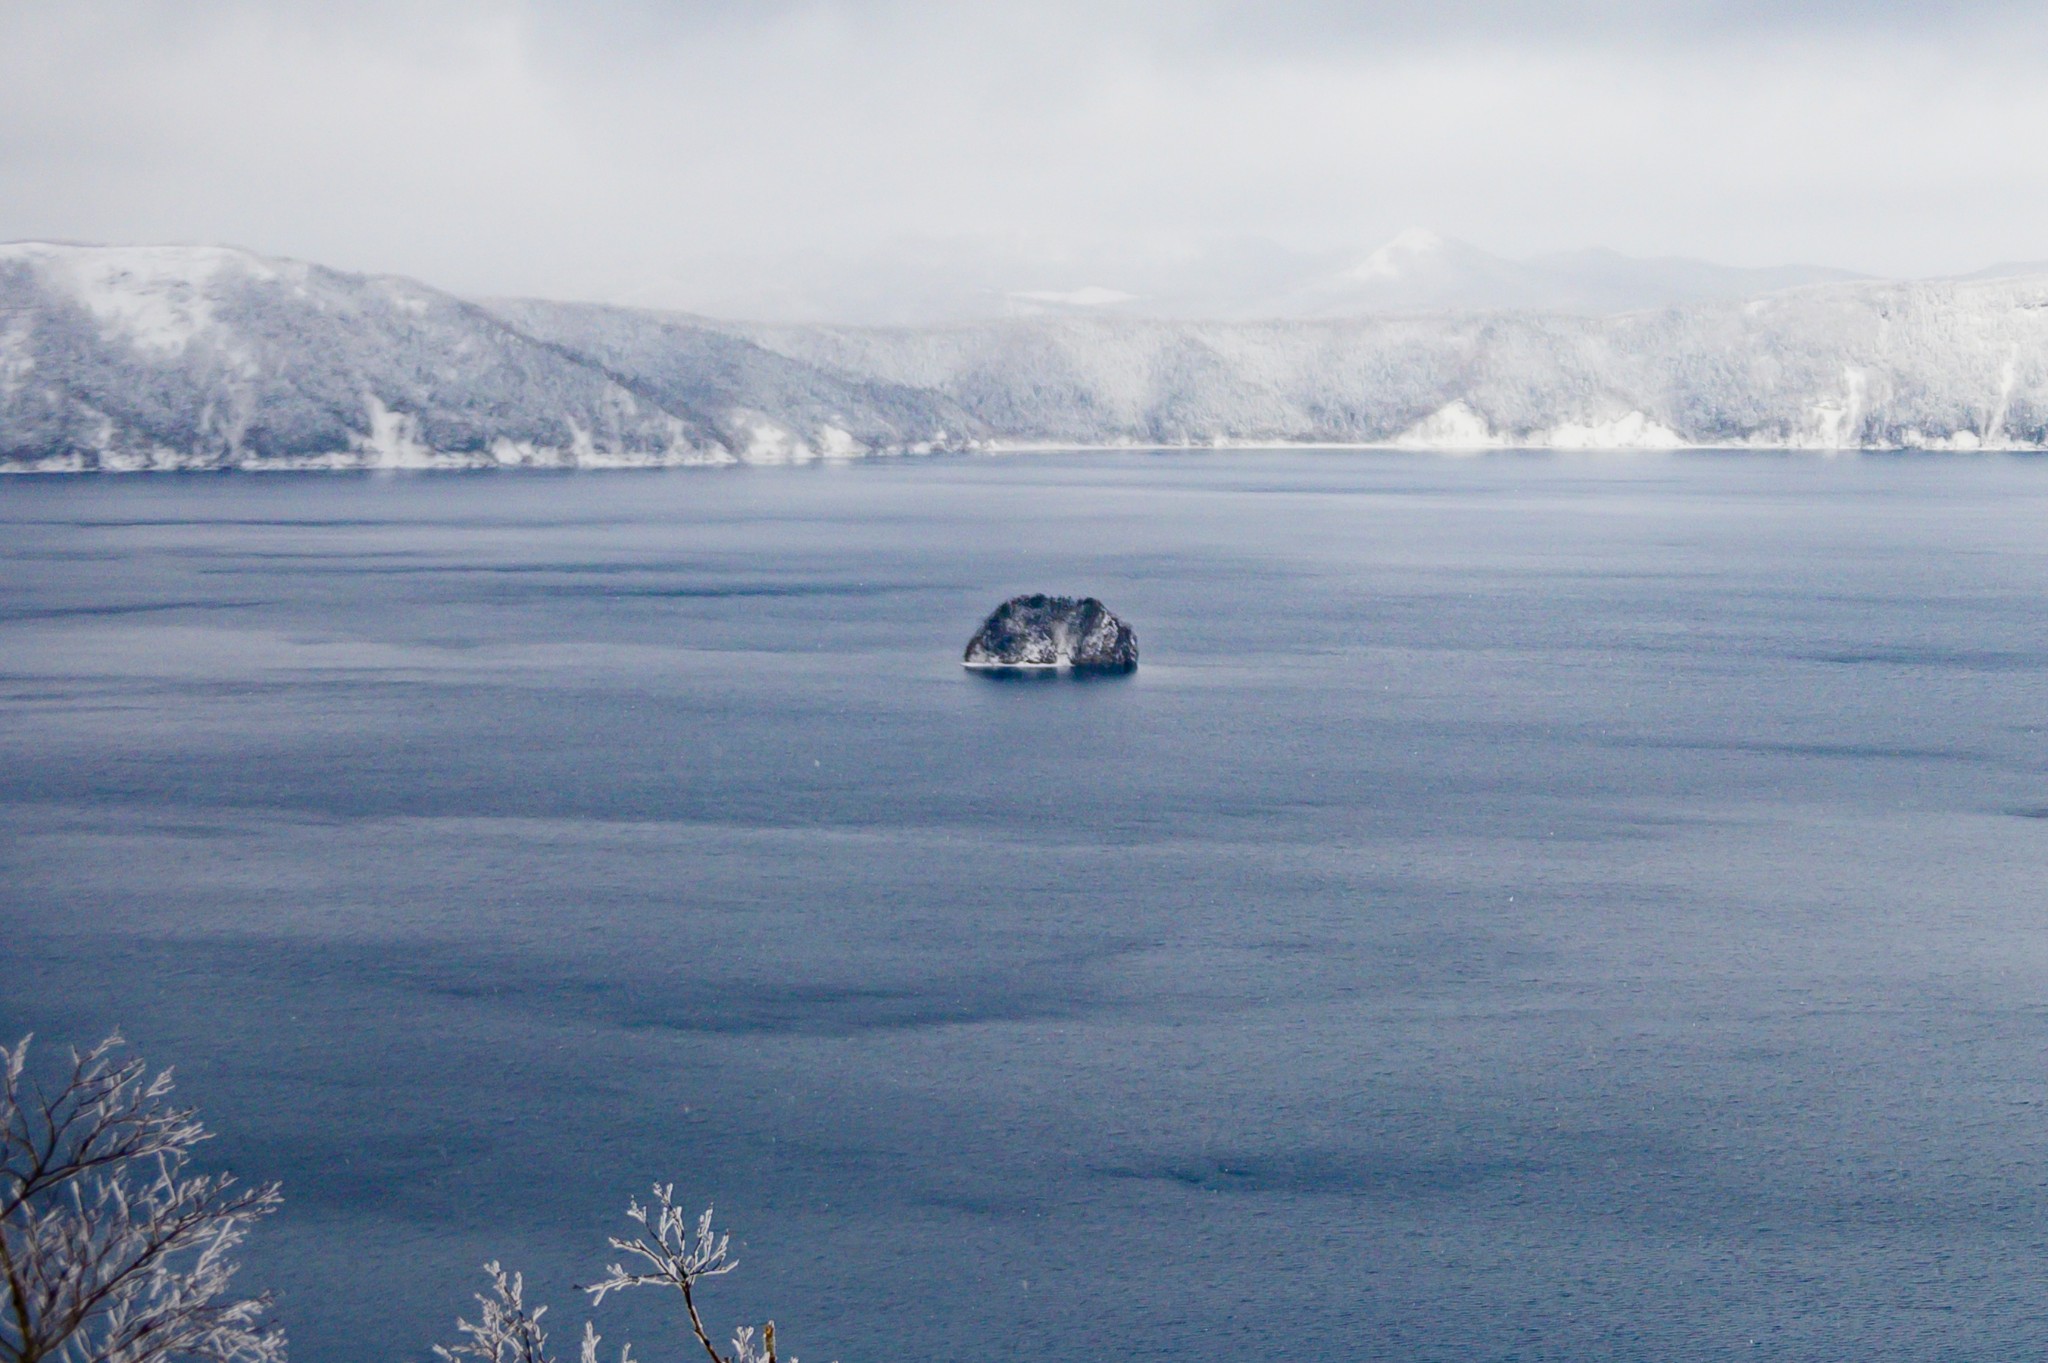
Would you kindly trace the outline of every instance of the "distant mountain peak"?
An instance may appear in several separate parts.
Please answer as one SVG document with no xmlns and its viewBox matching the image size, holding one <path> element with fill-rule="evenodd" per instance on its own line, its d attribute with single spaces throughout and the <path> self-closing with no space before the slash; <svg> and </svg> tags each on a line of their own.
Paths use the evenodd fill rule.
<svg viewBox="0 0 2048 1363">
<path fill-rule="evenodd" d="M 1047 306 L 1089 309 L 1106 307 L 1135 301 L 1137 296 L 1128 292 L 1099 285 L 1088 285 L 1073 290 L 1030 290 L 1014 291 L 1008 294 L 1009 299 L 1020 303 Z"/>
<path fill-rule="evenodd" d="M 1444 256 L 1452 244 L 1438 234 L 1426 228 L 1410 226 L 1370 253 L 1361 261 L 1343 272 L 1342 278 L 1358 282 L 1395 279 L 1410 273 L 1416 264 L 1426 259 Z"/>
</svg>

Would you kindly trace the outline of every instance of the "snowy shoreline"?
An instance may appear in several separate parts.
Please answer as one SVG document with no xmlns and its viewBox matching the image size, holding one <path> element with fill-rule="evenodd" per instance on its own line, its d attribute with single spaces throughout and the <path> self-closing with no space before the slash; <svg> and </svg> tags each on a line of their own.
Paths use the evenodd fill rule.
<svg viewBox="0 0 2048 1363">
<path fill-rule="evenodd" d="M 480 461 L 458 454 L 406 463 L 362 463 L 342 453 L 331 458 L 226 465 L 165 459 L 136 463 L 104 463 L 88 468 L 79 457 L 0 463 L 0 478 L 178 475 L 394 474 L 399 473 L 483 474 L 488 473 L 589 473 L 837 467 L 869 462 L 932 458 L 1027 458 L 1035 455 L 1141 453 L 1171 454 L 1316 452 L 1422 456 L 1455 459 L 1517 454 L 1607 455 L 1622 459 L 1666 454 L 1799 455 L 1828 459 L 1870 455 L 2027 456 L 2048 454 L 2048 445 L 2010 443 L 1969 446 L 1939 443 L 1829 447 L 1793 444 L 1674 443 L 1642 446 L 1551 444 L 1506 440 L 1486 446 L 1425 445 L 1409 442 L 1360 442 L 1236 440 L 1195 443 L 1131 442 L 1084 444 L 1068 442 L 1001 442 L 944 450 L 871 449 L 849 454 L 818 455 L 773 461 L 714 455 L 677 459 L 625 455 L 581 462 L 536 459 L 505 462 Z"/>
</svg>

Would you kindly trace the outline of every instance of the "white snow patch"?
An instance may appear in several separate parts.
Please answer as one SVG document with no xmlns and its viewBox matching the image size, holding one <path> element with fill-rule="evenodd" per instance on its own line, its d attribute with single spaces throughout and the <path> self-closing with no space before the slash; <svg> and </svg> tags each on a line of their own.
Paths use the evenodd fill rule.
<svg viewBox="0 0 2048 1363">
<path fill-rule="evenodd" d="M 842 460 L 854 458 L 863 453 L 863 448 L 848 431 L 832 425 L 826 425 L 818 432 L 817 447 L 821 456 L 829 460 Z"/>
<path fill-rule="evenodd" d="M 88 471 L 84 453 L 80 451 L 71 451 L 66 453 L 12 460 L 0 464 L 0 474 L 76 473 L 82 474 Z"/>
<path fill-rule="evenodd" d="M 592 434 L 570 417 L 568 423 L 571 433 L 569 452 L 570 462 L 575 467 L 597 467 L 600 457 Z"/>
<path fill-rule="evenodd" d="M 1392 442 L 1396 447 L 1450 452 L 1482 450 L 1509 447 L 1570 450 L 1660 450 L 1682 448 L 1688 443 L 1679 433 L 1637 411 L 1598 421 L 1567 421 L 1547 429 L 1521 433 L 1495 433 L 1488 421 L 1461 399 L 1452 402 L 1405 431 Z"/>
<path fill-rule="evenodd" d="M 1994 408 L 1984 427 L 1983 441 L 1986 446 L 2002 448 L 2007 446 L 2003 430 L 2016 381 L 2019 347 L 2016 342 L 2009 351 L 2001 367 L 1999 390 Z"/>
<path fill-rule="evenodd" d="M 368 436 L 356 438 L 355 446 L 367 458 L 366 467 L 390 469 L 433 467 L 437 462 L 434 452 L 420 440 L 418 416 L 393 410 L 374 394 L 366 394 L 370 430 Z"/>
<path fill-rule="evenodd" d="M 552 447 L 538 446 L 530 441 L 517 441 L 501 436 L 494 440 L 490 447 L 490 458 L 496 466 L 516 468 L 558 466 L 560 452 Z"/>
<path fill-rule="evenodd" d="M 814 437 L 808 438 L 789 425 L 754 410 L 736 410 L 727 417 L 741 463 L 769 465 L 802 464 L 823 460 L 834 461 L 854 458 L 871 452 L 847 430 L 828 423 L 820 426 Z"/>
<path fill-rule="evenodd" d="M 794 464 L 810 462 L 815 456 L 810 446 L 791 428 L 758 412 L 734 412 L 731 419 L 734 433 L 739 439 L 738 456 L 741 462 L 753 464 Z"/>
<path fill-rule="evenodd" d="M 83 304 L 104 325 L 144 349 L 175 354 L 215 323 L 211 290 L 223 272 L 233 269 L 263 279 L 274 273 L 252 256 L 223 248 L 62 246 L 43 243 L 0 244 L 0 260 L 23 261 L 36 265 L 51 283 Z"/>
<path fill-rule="evenodd" d="M 1566 450 L 1664 450 L 1681 448 L 1688 444 L 1679 433 L 1636 410 L 1619 417 L 1592 423 L 1566 422 L 1531 437 L 1528 443 L 1536 447 Z"/>
<path fill-rule="evenodd" d="M 122 450 L 108 449 L 100 451 L 99 466 L 102 471 L 114 473 L 154 472 L 174 471 L 190 463 L 181 452 L 161 445 L 153 445 L 141 450 Z"/>
<path fill-rule="evenodd" d="M 1476 450 L 1500 447 L 1507 443 L 1493 433 L 1486 419 L 1460 399 L 1453 401 L 1400 434 L 1392 443 L 1399 447 L 1438 450 Z"/>
<path fill-rule="evenodd" d="M 383 281 L 385 296 L 395 310 L 415 318 L 425 317 L 430 309 L 430 300 L 405 281 L 394 280 Z"/>
<path fill-rule="evenodd" d="M 1438 234 L 1422 228 L 1410 228 L 1403 231 L 1368 255 L 1364 260 L 1342 272 L 1339 277 L 1347 281 L 1358 282 L 1397 278 L 1410 270 L 1420 260 L 1442 252 L 1447 244 Z"/>
<path fill-rule="evenodd" d="M 1802 442 L 1806 447 L 1824 450 L 1841 450 L 1854 447 L 1859 443 L 1863 424 L 1868 377 L 1866 371 L 1854 365 L 1846 365 L 1843 370 L 1844 392 L 1839 401 L 1831 397 L 1820 400 L 1810 410 L 1810 424 L 1807 439 Z"/>
</svg>

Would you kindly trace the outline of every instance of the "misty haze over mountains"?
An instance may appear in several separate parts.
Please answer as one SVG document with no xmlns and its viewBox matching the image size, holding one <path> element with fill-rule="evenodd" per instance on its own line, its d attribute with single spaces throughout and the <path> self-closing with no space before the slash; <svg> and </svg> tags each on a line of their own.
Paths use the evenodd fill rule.
<svg viewBox="0 0 2048 1363">
<path fill-rule="evenodd" d="M 1751 295 L 1799 285 L 1858 278 L 1848 271 L 1809 266 L 1738 268 L 1679 258 L 1643 259 L 1604 250 L 1563 252 L 1522 260 L 1505 258 L 1421 228 L 1412 228 L 1367 251 L 1304 251 L 1253 238 L 1151 249 L 1126 243 L 1055 246 L 1042 242 L 981 239 L 915 240 L 856 256 L 814 255 L 727 261 L 662 288 L 701 313 L 760 321 L 914 325 L 1040 315 L 1106 315 L 1193 320 L 1260 320 L 1349 316 L 1370 313 L 1484 310 L 1542 310 L 1592 315 Z"/>
<path fill-rule="evenodd" d="M 0 468 L 30 470 L 553 466 L 582 467 L 758 462 L 1039 445 L 1335 443 L 1433 448 L 2042 448 L 2048 445 L 2048 272 L 2011 266 L 1952 281 L 1883 282 L 1810 267 L 1750 270 L 1586 252 L 1515 263 L 1414 230 L 1340 262 L 1155 263 L 1153 275 L 1025 275 L 975 293 L 941 263 L 896 305 L 923 321 L 890 325 L 746 320 L 540 300 L 467 301 L 411 279 L 354 274 L 222 248 L 0 245 Z"/>
</svg>

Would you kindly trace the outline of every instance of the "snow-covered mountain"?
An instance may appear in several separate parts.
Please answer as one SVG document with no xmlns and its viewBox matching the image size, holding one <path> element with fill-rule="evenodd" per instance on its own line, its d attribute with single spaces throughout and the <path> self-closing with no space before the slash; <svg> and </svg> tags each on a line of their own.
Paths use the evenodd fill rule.
<svg viewBox="0 0 2048 1363">
<path fill-rule="evenodd" d="M 811 363 L 947 394 L 995 432 L 1012 439 L 1075 443 L 1316 441 L 1446 448 L 1752 446 L 1778 448 L 2040 448 L 2048 444 L 2048 274 L 1983 280 L 1814 285 L 1746 299 L 1594 317 L 1557 313 L 1407 315 L 1233 323 L 1056 320 L 929 329 L 751 328 L 760 344 Z"/>
<path fill-rule="evenodd" d="M 682 318 L 613 317 L 599 355 L 569 344 L 601 310 L 531 305 L 554 322 L 557 335 L 539 336 L 517 325 L 518 305 L 494 311 L 403 278 L 362 276 L 220 248 L 90 248 L 36 243 L 0 246 L 0 466 L 18 469 L 289 468 L 541 465 L 604 466 L 799 459 L 883 448 L 947 448 L 980 436 L 943 397 L 831 374 Z M 635 368 L 633 347 L 658 344 L 661 361 Z"/>
<path fill-rule="evenodd" d="M 2048 272 L 1913 283 L 1846 281 L 1599 316 L 1567 311 L 1388 313 L 1249 321 L 1170 321 L 1093 313 L 915 327 L 737 325 L 674 313 L 527 300 L 472 303 L 405 279 L 364 276 L 213 248 L 103 248 L 33 244 L 0 247 L 0 468 L 15 470 L 547 465 L 603 466 L 804 459 L 884 452 L 1045 444 L 1337 442 L 1442 448 L 1667 446 L 2048 448 Z M 1439 248 L 1413 237 L 1344 271 L 1347 288 L 1410 278 Z"/>
</svg>

